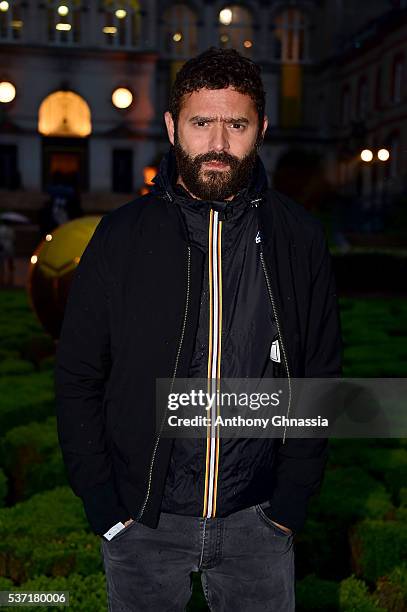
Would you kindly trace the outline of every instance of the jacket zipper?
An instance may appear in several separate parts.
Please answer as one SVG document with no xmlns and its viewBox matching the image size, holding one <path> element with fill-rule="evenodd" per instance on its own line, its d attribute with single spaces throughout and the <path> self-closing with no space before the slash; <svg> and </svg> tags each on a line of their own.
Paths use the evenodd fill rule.
<svg viewBox="0 0 407 612">
<path fill-rule="evenodd" d="M 170 389 L 170 394 L 172 391 L 175 380 L 185 332 L 189 306 L 190 288 L 190 278 L 191 256 L 191 248 L 188 244 L 187 269 L 187 284 L 184 315 L 183 323 L 176 356 L 173 374 Z M 140 520 L 143 514 L 148 501 L 151 489 L 152 476 L 155 458 L 166 415 L 166 410 L 165 408 L 160 428 L 155 444 L 150 465 L 147 492 L 142 506 L 136 520 Z"/>
<path fill-rule="evenodd" d="M 291 384 L 289 368 L 284 344 L 278 317 L 277 309 L 271 287 L 270 279 L 264 257 L 262 244 L 260 241 L 260 258 L 264 273 L 269 296 L 271 303 L 277 327 L 278 334 L 281 345 L 283 357 L 284 362 L 287 374 L 288 384 L 288 396 L 287 419 L 289 413 L 291 402 Z M 283 444 L 285 443 L 286 431 L 287 425 L 285 425 L 284 430 L 283 440 Z"/>
</svg>

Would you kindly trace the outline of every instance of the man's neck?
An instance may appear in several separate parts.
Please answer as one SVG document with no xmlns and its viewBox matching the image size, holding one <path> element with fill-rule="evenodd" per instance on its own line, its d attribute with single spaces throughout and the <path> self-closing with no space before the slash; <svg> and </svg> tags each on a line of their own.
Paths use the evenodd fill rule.
<svg viewBox="0 0 407 612">
<path fill-rule="evenodd" d="M 197 198 L 193 193 L 189 191 L 180 175 L 178 175 L 177 182 L 177 184 L 180 184 L 187 192 L 193 199 L 200 199 L 202 198 Z M 225 199 L 228 201 L 229 201 L 233 199 L 234 197 L 235 196 L 231 196 Z"/>
</svg>

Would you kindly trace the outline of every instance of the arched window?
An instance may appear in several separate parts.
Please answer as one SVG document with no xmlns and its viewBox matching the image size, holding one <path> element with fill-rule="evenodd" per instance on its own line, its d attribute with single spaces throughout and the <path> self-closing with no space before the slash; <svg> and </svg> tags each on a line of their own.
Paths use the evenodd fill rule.
<svg viewBox="0 0 407 612">
<path fill-rule="evenodd" d="M 351 93 L 349 85 L 345 85 L 342 90 L 341 113 L 341 122 L 342 126 L 346 126 L 350 123 L 351 117 Z"/>
<path fill-rule="evenodd" d="M 247 8 L 239 5 L 229 5 L 220 10 L 218 18 L 219 20 L 219 45 L 224 48 L 233 48 L 246 55 L 250 56 L 254 42 L 253 21 L 253 17 Z"/>
<path fill-rule="evenodd" d="M 22 38 L 24 24 L 22 4 L 21 2 L 10 2 L 4 4 L 3 8 L 0 12 L 0 40 L 10 42 L 17 41 Z"/>
<path fill-rule="evenodd" d="M 404 62 L 404 57 L 401 53 L 395 57 L 393 61 L 392 78 L 392 89 L 391 96 L 392 102 L 396 104 L 402 102 L 403 92 L 403 84 Z"/>
<path fill-rule="evenodd" d="M 129 0 L 125 1 L 115 0 L 103 0 L 104 20 L 103 33 L 106 45 L 114 47 L 140 47 L 141 41 L 142 12 L 139 0 Z"/>
<path fill-rule="evenodd" d="M 180 58 L 187 59 L 196 54 L 198 50 L 197 31 L 197 17 L 193 10 L 185 4 L 175 4 L 164 12 L 162 26 L 162 34 L 161 41 L 163 53 L 168 57 L 173 58 Z"/>
<path fill-rule="evenodd" d="M 81 0 L 65 0 L 62 2 L 58 0 L 48 0 L 46 4 L 47 16 L 47 38 L 50 43 L 63 44 L 68 44 L 77 43 L 81 41 L 82 34 L 81 29 L 81 12 L 82 4 Z"/>
<path fill-rule="evenodd" d="M 309 24 L 307 18 L 301 10 L 295 8 L 291 8 L 285 10 L 277 15 L 274 20 L 273 26 L 274 34 L 274 46 L 273 53 L 274 59 L 286 63 L 292 62 L 297 63 L 309 60 Z"/>
<path fill-rule="evenodd" d="M 363 119 L 366 117 L 368 109 L 368 85 L 366 77 L 360 77 L 358 84 L 357 103 L 357 112 L 356 114 L 358 119 Z"/>
<path fill-rule="evenodd" d="M 84 137 L 88 136 L 92 131 L 90 110 L 86 101 L 79 95 L 71 91 L 57 91 L 47 96 L 40 105 L 38 121 L 38 131 L 45 136 Z"/>
</svg>

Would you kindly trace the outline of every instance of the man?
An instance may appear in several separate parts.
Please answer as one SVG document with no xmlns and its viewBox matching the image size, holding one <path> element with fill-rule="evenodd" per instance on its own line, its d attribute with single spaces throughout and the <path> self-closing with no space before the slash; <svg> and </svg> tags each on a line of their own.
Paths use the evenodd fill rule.
<svg viewBox="0 0 407 612">
<path fill-rule="evenodd" d="M 216 383 L 223 378 L 317 377 L 338 376 L 341 370 L 341 340 L 337 300 L 328 249 L 321 224 L 299 206 L 269 187 L 258 151 L 267 128 L 264 91 L 258 66 L 234 51 L 213 48 L 186 63 L 177 75 L 165 120 L 171 147 L 162 160 L 153 192 L 104 215 L 82 257 L 71 288 L 57 352 L 56 383 L 59 438 L 73 491 L 82 498 L 92 530 L 100 536 L 107 581 L 110 610 L 184 610 L 191 593 L 191 572 L 199 570 L 210 610 L 294 611 L 294 537 L 303 527 L 308 499 L 319 489 L 327 456 L 326 439 L 223 439 L 210 431 L 205 439 L 165 439 L 155 421 L 155 378 L 205 378 Z"/>
</svg>

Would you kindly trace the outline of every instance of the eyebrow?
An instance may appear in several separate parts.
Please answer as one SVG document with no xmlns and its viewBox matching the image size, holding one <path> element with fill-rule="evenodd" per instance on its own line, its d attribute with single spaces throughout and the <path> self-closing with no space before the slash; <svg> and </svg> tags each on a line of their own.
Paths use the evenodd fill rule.
<svg viewBox="0 0 407 612">
<path fill-rule="evenodd" d="M 249 122 L 248 118 L 242 117 L 235 118 L 231 117 L 227 117 L 221 120 L 226 123 L 241 123 L 248 124 Z M 217 119 L 216 117 L 210 117 L 198 116 L 198 115 L 193 117 L 188 121 L 192 122 L 196 121 L 203 122 L 208 122 L 212 123 L 218 120 Z"/>
</svg>

